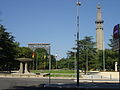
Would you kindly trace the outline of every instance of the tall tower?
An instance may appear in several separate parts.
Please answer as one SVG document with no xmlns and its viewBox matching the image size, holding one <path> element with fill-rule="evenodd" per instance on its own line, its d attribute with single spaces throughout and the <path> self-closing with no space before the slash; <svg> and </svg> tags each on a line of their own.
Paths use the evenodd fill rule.
<svg viewBox="0 0 120 90">
<path fill-rule="evenodd" d="M 96 25 L 96 46 L 97 50 L 104 50 L 104 35 L 103 28 L 103 24 L 104 20 L 103 22 L 102 17 L 101 6 L 99 5 L 97 5 L 97 15 L 95 23 Z"/>
</svg>

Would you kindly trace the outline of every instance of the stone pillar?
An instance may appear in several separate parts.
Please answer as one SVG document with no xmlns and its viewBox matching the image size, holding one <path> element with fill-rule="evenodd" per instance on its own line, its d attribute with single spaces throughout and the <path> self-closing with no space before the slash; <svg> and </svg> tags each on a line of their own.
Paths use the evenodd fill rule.
<svg viewBox="0 0 120 90">
<path fill-rule="evenodd" d="M 115 63 L 115 71 L 118 71 L 117 68 L 118 63 L 116 61 Z"/>
<path fill-rule="evenodd" d="M 25 64 L 25 68 L 24 73 L 29 73 L 28 70 L 28 65 L 26 61 Z"/>
<path fill-rule="evenodd" d="M 20 68 L 19 72 L 22 73 L 23 73 L 23 62 L 20 62 Z"/>
</svg>

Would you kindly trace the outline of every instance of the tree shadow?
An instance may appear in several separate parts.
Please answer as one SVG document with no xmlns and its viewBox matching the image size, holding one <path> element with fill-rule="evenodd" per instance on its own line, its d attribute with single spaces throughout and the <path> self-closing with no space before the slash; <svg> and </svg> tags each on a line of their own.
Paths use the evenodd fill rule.
<svg viewBox="0 0 120 90">
<path fill-rule="evenodd" d="M 119 83 L 115 84 L 117 83 L 80 83 L 79 87 L 76 86 L 76 84 L 59 84 L 61 85 L 55 84 L 51 84 L 46 87 L 47 86 L 44 86 L 48 84 L 41 84 L 37 86 L 17 86 L 13 87 L 10 89 L 5 89 L 8 90 L 120 90 L 120 84 Z"/>
</svg>

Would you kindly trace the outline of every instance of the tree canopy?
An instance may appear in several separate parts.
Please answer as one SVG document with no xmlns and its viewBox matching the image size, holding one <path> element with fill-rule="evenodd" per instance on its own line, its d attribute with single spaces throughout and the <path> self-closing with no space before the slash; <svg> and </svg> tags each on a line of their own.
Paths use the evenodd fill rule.
<svg viewBox="0 0 120 90">
<path fill-rule="evenodd" d="M 32 52 L 33 52 L 30 48 L 26 47 L 18 47 L 17 50 L 17 58 L 32 58 Z"/>
<path fill-rule="evenodd" d="M 12 34 L 8 32 L 6 32 L 6 30 L 3 25 L 0 25 L 0 70 L 4 70 L 13 68 L 15 65 L 14 63 L 17 61 L 14 60 L 17 54 L 17 52 L 16 48 L 18 47 L 18 43 L 16 42 L 15 41 L 14 36 L 10 35 Z"/>
<path fill-rule="evenodd" d="M 14 59 L 17 58 L 23 58 L 21 57 L 28 58 L 32 58 L 32 54 L 33 52 L 30 48 L 26 47 L 20 47 L 18 42 L 16 42 L 14 36 L 11 35 L 11 33 L 7 32 L 5 27 L 2 25 L 0 25 L 0 70 L 5 70 L 18 69 L 19 65 L 19 62 Z M 49 61 L 51 64 L 51 68 L 53 69 L 57 68 L 58 69 L 74 69 L 76 66 L 76 47 L 72 47 L 72 50 L 69 50 L 67 53 L 67 58 L 62 58 L 61 60 L 57 61 L 54 55 L 49 55 L 45 49 L 43 48 L 37 48 L 34 52 L 35 55 L 33 59 L 34 59 L 34 62 L 31 63 L 31 69 L 34 65 L 34 69 L 48 69 L 49 67 Z M 80 46 L 79 55 L 79 65 L 80 69 L 84 71 L 91 70 L 102 70 L 103 66 L 102 67 L 103 61 L 103 51 L 98 51 L 95 46 L 96 42 L 93 41 L 93 37 L 91 36 L 87 36 L 80 40 L 79 41 Z M 108 49 L 105 49 L 105 66 L 106 70 L 114 70 L 115 68 L 115 62 L 118 62 L 118 52 L 112 50 L 113 44 L 113 39 L 108 39 L 110 40 L 110 44 L 107 44 L 112 48 Z M 51 63 L 50 61 L 51 59 Z"/>
<path fill-rule="evenodd" d="M 103 70 L 103 53 L 105 56 L 105 69 L 109 71 L 113 70 L 112 71 L 115 69 L 115 62 L 118 62 L 118 53 L 117 51 L 113 51 L 112 49 L 113 45 L 113 39 L 109 39 L 110 41 L 110 43 L 108 45 L 112 48 L 108 49 L 105 49 L 104 53 L 105 52 L 104 54 L 103 51 L 104 50 L 97 50 L 95 46 L 96 42 L 94 42 L 92 37 L 91 36 L 87 36 L 85 37 L 81 40 L 79 42 L 80 49 L 79 53 L 80 51 L 79 58 L 80 56 L 79 60 L 80 66 L 79 66 L 81 70 L 85 71 L 88 70 Z M 76 66 L 76 47 L 73 47 L 71 51 L 69 50 L 67 53 L 68 57 L 67 58 L 63 58 L 59 61 L 58 62 L 59 68 L 63 68 L 74 69 Z"/>
<path fill-rule="evenodd" d="M 96 69 L 95 70 L 99 68 L 99 63 L 97 57 L 98 56 L 95 46 L 95 42 L 91 41 L 93 40 L 92 36 L 87 36 L 85 37 L 83 38 L 85 39 L 80 40 L 79 43 L 80 48 L 79 52 L 81 53 L 79 55 L 80 59 L 79 58 L 80 67 L 79 65 L 80 69 L 85 71 L 87 68 L 86 64 L 87 66 L 88 64 L 88 70 L 94 69 L 92 70 Z M 61 63 L 62 64 L 58 66 L 60 66 L 66 68 L 68 67 L 70 69 L 74 69 L 75 67 L 75 65 L 76 61 L 75 63 L 76 59 L 76 47 L 71 48 L 74 50 L 72 50 L 67 52 L 68 56 L 65 60 L 64 58 L 59 61 L 59 65 L 60 64 L 60 61 Z"/>
<path fill-rule="evenodd" d="M 51 68 L 55 68 L 55 63 L 56 61 L 55 56 L 51 55 L 50 56 L 44 48 L 37 48 L 34 53 L 35 53 L 34 64 L 37 70 L 38 69 L 48 69 L 49 67 L 49 62 L 51 58 L 51 63 L 50 61 L 51 65 Z"/>
</svg>

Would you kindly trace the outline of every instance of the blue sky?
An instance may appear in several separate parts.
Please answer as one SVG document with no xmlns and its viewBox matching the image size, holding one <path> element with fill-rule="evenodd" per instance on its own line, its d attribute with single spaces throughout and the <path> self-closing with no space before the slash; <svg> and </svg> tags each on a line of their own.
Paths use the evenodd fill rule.
<svg viewBox="0 0 120 90">
<path fill-rule="evenodd" d="M 15 36 L 15 40 L 19 42 L 20 42 L 20 46 L 27 46 L 28 43 L 50 43 L 51 45 L 51 51 L 53 55 L 58 54 L 58 58 L 66 57 L 66 52 L 69 50 L 73 50 L 71 49 L 75 44 L 75 38 L 74 34 L 76 34 L 76 6 L 75 4 L 77 0 L 0 0 L 0 19 L 2 20 L 0 23 L 4 25 L 7 29 L 8 32 L 12 32 L 12 35 Z M 120 5 L 120 0 L 80 0 L 81 4 L 80 9 L 80 39 L 83 39 L 83 37 L 88 36 L 93 36 L 95 42 L 96 32 L 96 27 L 95 23 L 96 17 L 96 7 L 99 2 L 101 4 L 103 17 L 104 23 L 105 48 L 108 48 L 109 39 L 111 38 L 113 26 L 119 23 L 120 23 L 120 11 L 119 13 L 120 8 L 119 3 Z"/>
</svg>

